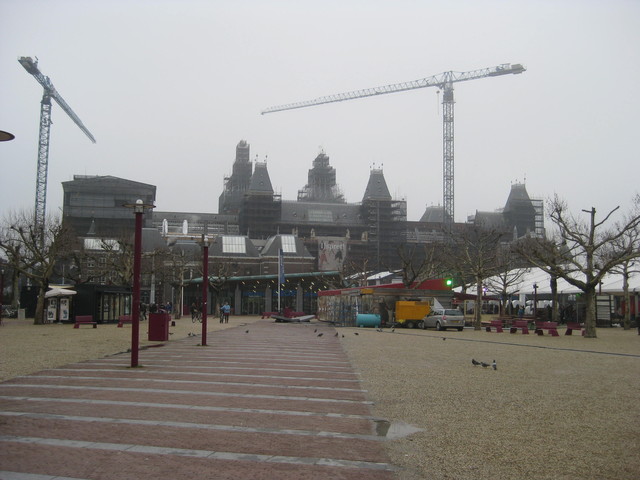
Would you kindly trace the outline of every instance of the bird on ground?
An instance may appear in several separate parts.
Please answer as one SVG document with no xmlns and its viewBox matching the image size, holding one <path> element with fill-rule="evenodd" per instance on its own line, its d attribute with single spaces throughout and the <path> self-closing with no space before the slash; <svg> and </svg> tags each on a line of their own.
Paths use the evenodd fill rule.
<svg viewBox="0 0 640 480">
<path fill-rule="evenodd" d="M 483 362 L 481 362 L 481 366 L 484 368 L 486 368 L 490 366 L 490 364 Z"/>
<path fill-rule="evenodd" d="M 337 337 L 338 337 L 339 333 L 337 331 L 334 336 Z"/>
<path fill-rule="evenodd" d="M 317 333 L 317 329 L 318 328 L 314 329 L 314 333 Z"/>
<path fill-rule="evenodd" d="M 391 331 L 392 333 L 395 332 L 395 328 L 392 328 Z"/>
<path fill-rule="evenodd" d="M 495 358 L 492 363 L 492 368 L 495 370 L 497 370 L 497 364 L 495 360 Z"/>
<path fill-rule="evenodd" d="M 472 359 L 472 364 L 475 366 L 480 365 L 480 362 L 479 362 L 474 359 Z"/>
<path fill-rule="evenodd" d="M 323 333 L 322 332 L 317 335 L 319 337 L 323 336 Z"/>
<path fill-rule="evenodd" d="M 245 333 L 249 333 L 249 330 L 246 330 Z"/>
<path fill-rule="evenodd" d="M 354 332 L 354 335 L 359 335 L 359 333 L 358 332 Z"/>
<path fill-rule="evenodd" d="M 342 336 L 343 339 L 345 337 L 343 333 Z"/>
<path fill-rule="evenodd" d="M 445 341 L 446 341 L 446 337 L 443 337 L 442 340 Z"/>
</svg>

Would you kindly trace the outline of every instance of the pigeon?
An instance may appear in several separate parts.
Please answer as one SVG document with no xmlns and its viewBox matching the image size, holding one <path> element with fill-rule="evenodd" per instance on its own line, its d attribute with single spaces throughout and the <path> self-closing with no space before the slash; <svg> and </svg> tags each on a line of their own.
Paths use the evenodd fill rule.
<svg viewBox="0 0 640 480">
<path fill-rule="evenodd" d="M 354 335 L 359 335 L 359 333 L 358 332 L 354 332 Z"/>
<path fill-rule="evenodd" d="M 497 370 L 497 365 L 495 359 L 494 359 L 492 363 L 492 368 L 495 370 Z"/>
<path fill-rule="evenodd" d="M 486 368 L 490 366 L 490 364 L 483 362 L 481 362 L 481 366 L 484 368 Z"/>
<path fill-rule="evenodd" d="M 319 337 L 323 336 L 323 333 L 322 332 L 317 335 Z"/>
<path fill-rule="evenodd" d="M 339 333 L 337 331 L 334 336 L 337 337 L 338 337 Z"/>
<path fill-rule="evenodd" d="M 314 329 L 314 333 L 317 333 L 317 329 L 318 328 Z"/>
<path fill-rule="evenodd" d="M 246 330 L 245 333 L 249 333 L 249 330 Z"/>
<path fill-rule="evenodd" d="M 391 333 L 395 332 L 395 328 L 392 328 L 391 332 L 393 332 Z"/>
<path fill-rule="evenodd" d="M 342 336 L 343 339 L 345 337 L 343 333 Z"/>
<path fill-rule="evenodd" d="M 479 362 L 474 359 L 472 359 L 472 364 L 475 366 L 480 365 L 480 362 Z"/>
<path fill-rule="evenodd" d="M 446 341 L 446 337 L 443 337 L 442 340 L 445 341 Z"/>
</svg>

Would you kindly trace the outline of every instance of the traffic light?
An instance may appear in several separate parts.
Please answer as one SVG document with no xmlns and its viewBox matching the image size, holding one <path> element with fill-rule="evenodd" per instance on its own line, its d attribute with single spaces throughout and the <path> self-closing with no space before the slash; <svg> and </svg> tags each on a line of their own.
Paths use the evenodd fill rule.
<svg viewBox="0 0 640 480">
<path fill-rule="evenodd" d="M 446 278 L 445 280 L 445 284 L 446 286 L 451 288 L 453 285 L 453 279 L 451 278 Z"/>
</svg>

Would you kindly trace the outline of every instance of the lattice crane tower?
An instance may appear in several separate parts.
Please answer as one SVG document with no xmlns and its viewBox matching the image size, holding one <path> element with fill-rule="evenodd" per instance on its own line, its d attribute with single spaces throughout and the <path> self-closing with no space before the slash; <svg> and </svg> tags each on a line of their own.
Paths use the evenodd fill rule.
<svg viewBox="0 0 640 480">
<path fill-rule="evenodd" d="M 38 60 L 34 61 L 31 57 L 20 57 L 18 61 L 38 82 L 44 88 L 41 104 L 37 171 L 35 205 L 35 226 L 39 231 L 41 244 L 44 240 L 44 235 L 46 200 L 49 144 L 51 119 L 51 98 L 55 101 L 87 136 L 95 144 L 95 138 L 57 91 L 49 78 L 41 73 L 37 66 Z"/>
<path fill-rule="evenodd" d="M 270 107 L 260 112 L 263 114 L 355 99 L 428 87 L 437 87 L 443 90 L 443 196 L 444 216 L 443 221 L 450 226 L 454 217 L 454 105 L 453 84 L 459 82 L 473 80 L 481 78 L 523 73 L 526 69 L 520 64 L 502 64 L 498 66 L 466 72 L 457 72 L 449 71 L 433 76 L 413 81 L 377 87 L 320 97 L 312 100 Z"/>
</svg>

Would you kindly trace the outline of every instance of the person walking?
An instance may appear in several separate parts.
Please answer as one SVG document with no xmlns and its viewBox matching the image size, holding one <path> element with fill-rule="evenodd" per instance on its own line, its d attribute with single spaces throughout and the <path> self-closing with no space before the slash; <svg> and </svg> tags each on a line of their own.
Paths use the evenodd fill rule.
<svg viewBox="0 0 640 480">
<path fill-rule="evenodd" d="M 221 323 L 228 323 L 229 319 L 229 316 L 231 308 L 228 302 L 225 302 L 223 306 L 221 307 L 223 315 L 223 319 L 222 317 L 223 322 Z"/>
</svg>

